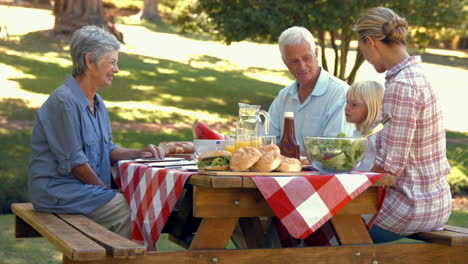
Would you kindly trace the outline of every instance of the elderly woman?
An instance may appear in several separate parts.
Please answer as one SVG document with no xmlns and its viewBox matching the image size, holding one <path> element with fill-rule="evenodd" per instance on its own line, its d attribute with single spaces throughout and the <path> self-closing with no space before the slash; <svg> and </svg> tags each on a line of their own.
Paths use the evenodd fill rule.
<svg viewBox="0 0 468 264">
<path fill-rule="evenodd" d="M 377 7 L 370 10 L 358 19 L 353 29 L 358 35 L 358 45 L 365 59 L 372 64 L 378 73 L 386 72 L 385 91 L 382 108 L 382 115 L 389 114 L 392 118 L 376 139 L 376 158 L 372 171 L 393 174 L 396 179 L 395 185 L 389 189 L 381 210 L 370 233 L 375 243 L 395 240 L 413 233 L 440 229 L 446 223 L 451 212 L 451 192 L 445 176 L 451 171 L 446 156 L 445 133 L 439 99 L 432 87 L 421 65 L 420 56 L 410 56 L 405 47 L 408 25 L 405 19 L 400 17 L 393 11 L 384 7 Z"/>
<path fill-rule="evenodd" d="M 120 44 L 114 36 L 104 30 L 94 26 L 85 26 L 75 32 L 71 41 L 70 48 L 73 65 L 73 74 L 66 77 L 64 83 L 56 89 L 38 111 L 35 119 L 31 142 L 32 151 L 29 167 L 29 194 L 35 209 L 43 212 L 74 214 L 83 214 L 112 231 L 128 238 L 131 238 L 129 208 L 122 195 L 109 188 L 111 182 L 110 170 L 111 162 L 123 159 L 146 158 L 164 158 L 164 151 L 151 144 L 141 150 L 122 148 L 113 143 L 110 123 L 107 110 L 102 99 L 97 93 L 100 88 L 111 85 L 114 75 L 119 71 L 117 63 Z"/>
</svg>

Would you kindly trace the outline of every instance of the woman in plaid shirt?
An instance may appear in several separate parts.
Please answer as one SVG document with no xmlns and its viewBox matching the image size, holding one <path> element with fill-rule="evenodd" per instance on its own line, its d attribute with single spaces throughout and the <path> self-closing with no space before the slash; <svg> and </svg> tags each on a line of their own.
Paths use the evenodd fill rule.
<svg viewBox="0 0 468 264">
<path fill-rule="evenodd" d="M 392 118 L 378 136 L 376 142 L 377 155 L 372 171 L 388 173 L 395 176 L 395 185 L 389 188 L 384 202 L 374 225 L 369 233 L 376 244 L 395 240 L 417 232 L 441 229 L 451 214 L 451 197 L 450 188 L 446 178 L 450 170 L 446 155 L 445 133 L 439 99 L 432 87 L 421 65 L 420 56 L 410 56 L 405 48 L 408 25 L 405 19 L 400 17 L 392 10 L 382 7 L 376 7 L 368 11 L 358 19 L 352 30 L 358 33 L 359 47 L 365 59 L 372 64 L 378 73 L 386 72 L 386 89 L 382 109 L 382 115 L 390 114 Z"/>
</svg>

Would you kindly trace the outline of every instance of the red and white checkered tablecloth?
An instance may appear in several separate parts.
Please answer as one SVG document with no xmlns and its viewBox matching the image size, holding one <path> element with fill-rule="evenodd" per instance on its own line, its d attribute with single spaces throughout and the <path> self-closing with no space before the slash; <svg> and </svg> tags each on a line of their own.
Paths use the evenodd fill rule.
<svg viewBox="0 0 468 264">
<path fill-rule="evenodd" d="M 125 198 L 129 204 L 131 211 L 132 239 L 137 242 L 146 246 L 149 251 L 155 250 L 155 244 L 178 199 L 183 191 L 185 182 L 195 172 L 186 172 L 173 169 L 154 168 L 141 163 L 135 163 L 129 160 L 124 160 L 117 163 L 117 168 L 114 167 L 112 174 L 117 185 L 123 193 Z"/>
<path fill-rule="evenodd" d="M 357 172 L 348 174 L 297 176 L 278 177 L 260 176 L 251 176 L 258 188 L 289 234 L 298 239 L 303 239 L 314 232 L 315 239 L 320 236 L 331 243 L 337 239 L 328 231 L 333 230 L 330 226 L 325 224 L 332 216 L 350 201 L 386 174 L 366 173 Z M 161 232 L 184 188 L 184 184 L 190 176 L 197 173 L 168 169 L 156 168 L 128 160 L 118 162 L 112 173 L 117 185 L 122 191 L 131 209 L 132 239 L 146 246 L 149 250 L 153 250 Z"/>
<path fill-rule="evenodd" d="M 386 174 L 355 172 L 347 174 L 278 177 L 253 176 L 251 177 L 268 203 L 290 235 L 298 239 L 303 239 L 317 230 L 323 225 L 337 212 L 349 202 Z"/>
</svg>

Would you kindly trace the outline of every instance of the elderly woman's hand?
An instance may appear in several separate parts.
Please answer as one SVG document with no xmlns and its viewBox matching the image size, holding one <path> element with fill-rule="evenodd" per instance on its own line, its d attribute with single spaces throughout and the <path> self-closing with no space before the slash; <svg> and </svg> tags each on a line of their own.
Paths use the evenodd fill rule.
<svg viewBox="0 0 468 264">
<path fill-rule="evenodd" d="M 141 152 L 142 156 L 142 158 L 150 158 L 163 159 L 165 155 L 165 153 L 164 149 L 157 147 L 156 146 L 152 144 L 148 144 Z"/>
</svg>

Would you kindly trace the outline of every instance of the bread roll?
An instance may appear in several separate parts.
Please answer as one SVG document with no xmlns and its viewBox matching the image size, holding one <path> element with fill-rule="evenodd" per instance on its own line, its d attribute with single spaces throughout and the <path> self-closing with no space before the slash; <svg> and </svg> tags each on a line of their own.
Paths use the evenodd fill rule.
<svg viewBox="0 0 468 264">
<path fill-rule="evenodd" d="M 193 142 L 187 141 L 180 141 L 176 142 L 160 142 L 159 147 L 164 149 L 166 154 L 176 154 L 189 153 L 193 153 L 195 148 Z"/>
<path fill-rule="evenodd" d="M 275 171 L 284 172 L 300 172 L 302 169 L 302 165 L 300 160 L 294 158 L 290 158 L 283 156 L 282 155 L 280 164 L 275 170 Z"/>
<path fill-rule="evenodd" d="M 306 156 L 300 156 L 300 161 L 302 165 L 311 165 L 310 161 L 309 160 Z"/>
<path fill-rule="evenodd" d="M 251 147 L 247 146 L 239 149 L 234 153 L 230 162 L 230 169 L 233 171 L 244 171 L 248 169 L 253 165 L 261 158 L 262 154 L 258 149 Z"/>
<path fill-rule="evenodd" d="M 279 147 L 276 145 L 267 145 L 262 147 L 258 150 L 262 153 L 262 157 L 250 168 L 251 171 L 262 172 L 270 172 L 277 168 L 280 165 L 281 161 L 281 156 Z"/>
</svg>

